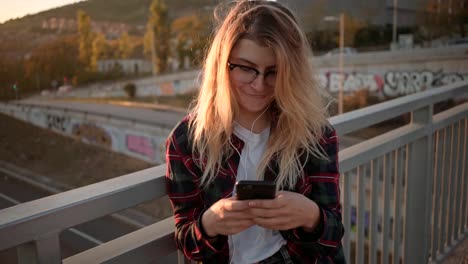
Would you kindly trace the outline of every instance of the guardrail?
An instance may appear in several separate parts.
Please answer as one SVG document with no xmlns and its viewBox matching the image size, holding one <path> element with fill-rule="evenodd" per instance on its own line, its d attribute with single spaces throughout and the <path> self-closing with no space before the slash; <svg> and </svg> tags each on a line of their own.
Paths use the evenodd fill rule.
<svg viewBox="0 0 468 264">
<path fill-rule="evenodd" d="M 412 117 L 411 123 L 340 151 L 341 185 L 344 224 L 347 231 L 343 240 L 346 257 L 349 262 L 364 263 L 365 258 L 371 263 L 376 263 L 379 256 L 382 263 L 420 263 L 440 261 L 468 233 L 467 190 L 467 157 L 468 103 L 462 104 L 433 116 L 433 104 L 467 95 L 468 82 L 462 82 L 401 98 L 330 118 L 332 124 L 340 136 L 410 112 Z M 59 237 L 60 232 L 77 225 L 162 196 L 166 195 L 164 180 L 165 165 L 156 167 L 11 207 L 0 211 L 0 250 L 17 247 L 20 263 L 75 263 L 146 263 L 177 252 L 173 240 L 173 224 L 171 218 L 159 222 L 68 258 L 61 260 Z M 179 254 L 179 263 L 187 261 Z"/>
</svg>

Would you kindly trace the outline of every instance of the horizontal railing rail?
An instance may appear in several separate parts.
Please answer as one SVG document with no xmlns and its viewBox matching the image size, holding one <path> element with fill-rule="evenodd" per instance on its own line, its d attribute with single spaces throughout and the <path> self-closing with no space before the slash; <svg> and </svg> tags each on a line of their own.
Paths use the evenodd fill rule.
<svg viewBox="0 0 468 264">
<path fill-rule="evenodd" d="M 33 251 L 39 263 L 57 263 L 61 262 L 58 235 L 66 229 L 166 195 L 164 179 L 165 165 L 156 167 L 130 174 L 11 207 L 0 211 L 0 250 L 17 247 L 19 252 Z M 365 164 L 395 151 L 401 152 L 400 160 L 406 155 L 406 168 L 400 168 L 409 172 L 406 179 L 395 178 L 408 181 L 406 187 L 411 188 L 423 182 L 424 177 L 420 177 L 414 183 L 412 177 L 420 167 L 415 167 L 413 158 L 426 152 L 424 171 L 432 175 L 431 146 L 429 138 L 437 131 L 468 117 L 468 102 L 435 115 L 432 114 L 432 108 L 435 103 L 450 99 L 456 99 L 467 94 L 468 82 L 463 82 L 397 99 L 334 117 L 330 118 L 330 122 L 337 130 L 342 135 L 373 125 L 405 113 L 412 113 L 412 121 L 408 124 L 340 151 L 340 168 L 343 173 L 348 173 L 357 168 L 357 182 L 361 183 Z M 169 218 L 63 260 L 64 263 L 127 263 L 131 260 L 138 262 L 147 262 L 177 252 L 173 240 L 173 219 Z M 363 216 L 365 212 L 360 206 L 357 212 L 358 218 L 356 238 L 357 262 L 363 260 L 365 239 Z M 351 230 L 351 176 L 342 178 L 345 182 L 343 210 L 345 228 Z M 400 249 L 399 242 L 395 241 L 391 251 L 398 257 L 403 255 L 406 262 L 427 256 L 427 246 L 415 253 L 407 251 L 412 247 Z M 422 195 L 415 197 L 407 191 L 405 205 L 407 210 L 416 206 L 421 199 L 430 199 L 426 192 L 433 189 L 431 184 L 423 188 Z M 407 237 L 411 235 L 407 225 L 413 228 L 416 222 L 408 218 L 408 213 L 395 211 L 397 219 L 406 216 L 406 231 L 399 223 L 395 225 L 396 233 L 403 232 Z M 349 260 L 351 240 L 348 232 L 343 242 Z M 359 189 L 357 195 L 358 202 L 365 201 L 363 189 Z M 388 212 L 384 211 L 384 234 L 388 227 Z M 395 187 L 395 201 L 400 201 L 401 188 Z M 390 188 L 390 174 L 385 174 L 384 181 L 389 183 L 384 188 Z M 384 242 L 384 253 L 388 253 L 388 242 Z M 427 210 L 423 210 L 425 216 L 429 218 L 427 206 L 422 204 Z M 467 223 L 461 223 L 460 231 L 465 227 Z M 376 218 L 375 209 L 372 213 L 372 218 Z M 424 238 L 430 238 L 430 234 L 425 234 Z M 393 169 L 387 165 L 386 170 Z M 371 225 L 376 226 L 374 219 Z M 427 150 L 424 144 L 429 144 Z M 394 258 L 395 263 L 400 259 Z M 405 240 L 407 246 L 409 240 Z M 373 259 L 375 254 L 371 252 Z M 422 224 L 423 228 L 428 225 Z"/>
<path fill-rule="evenodd" d="M 406 96 L 391 100 L 371 106 L 363 108 L 329 118 L 330 123 L 333 125 L 339 135 L 347 134 L 382 122 L 422 108 L 428 106 L 451 99 L 457 99 L 464 95 L 466 96 L 468 88 L 468 81 L 462 81 L 464 82 L 453 83 L 445 86 Z"/>
</svg>

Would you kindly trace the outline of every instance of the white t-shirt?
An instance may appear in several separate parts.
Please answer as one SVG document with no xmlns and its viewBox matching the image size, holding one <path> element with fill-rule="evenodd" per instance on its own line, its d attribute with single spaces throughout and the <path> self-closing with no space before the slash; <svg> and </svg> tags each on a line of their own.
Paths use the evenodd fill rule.
<svg viewBox="0 0 468 264">
<path fill-rule="evenodd" d="M 238 264 L 255 263 L 271 256 L 279 250 L 286 242 L 278 231 L 268 229 L 255 225 L 237 234 L 229 236 L 229 247 L 231 260 L 230 263 Z M 258 134 L 253 133 L 235 122 L 234 125 L 234 134 L 244 141 L 244 146 L 241 154 L 240 161 L 237 173 L 237 181 L 242 180 L 257 180 L 256 171 L 261 158 L 265 150 L 270 133 L 269 127 Z"/>
</svg>

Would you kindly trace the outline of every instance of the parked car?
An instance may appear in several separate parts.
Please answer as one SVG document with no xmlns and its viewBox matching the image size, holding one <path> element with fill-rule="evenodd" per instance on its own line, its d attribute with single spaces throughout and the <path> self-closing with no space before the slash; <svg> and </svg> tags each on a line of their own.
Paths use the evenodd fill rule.
<svg viewBox="0 0 468 264">
<path fill-rule="evenodd" d="M 358 53 L 356 49 L 351 47 L 344 47 L 343 50 L 343 54 L 346 55 L 354 54 Z M 340 48 L 335 48 L 325 54 L 324 56 L 328 56 L 340 54 Z"/>
<path fill-rule="evenodd" d="M 63 85 L 59 87 L 57 91 L 57 93 L 58 95 L 67 93 L 71 91 L 73 87 L 70 85 Z"/>
<path fill-rule="evenodd" d="M 455 39 L 448 41 L 448 43 L 446 44 L 451 45 L 466 44 L 468 44 L 468 37 L 464 37 L 466 38 L 461 38 Z"/>
</svg>

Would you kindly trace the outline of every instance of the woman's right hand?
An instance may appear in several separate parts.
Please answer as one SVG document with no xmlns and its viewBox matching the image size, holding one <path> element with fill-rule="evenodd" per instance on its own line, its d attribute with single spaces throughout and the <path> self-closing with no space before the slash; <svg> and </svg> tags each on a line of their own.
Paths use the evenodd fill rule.
<svg viewBox="0 0 468 264">
<path fill-rule="evenodd" d="M 207 210 L 206 210 L 202 216 L 202 224 L 205 231 L 208 236 L 213 237 L 220 235 L 229 235 L 236 234 L 248 228 L 254 224 L 252 217 L 249 213 L 249 206 L 247 201 L 236 200 L 235 196 L 230 198 L 222 199 L 215 203 Z"/>
</svg>

